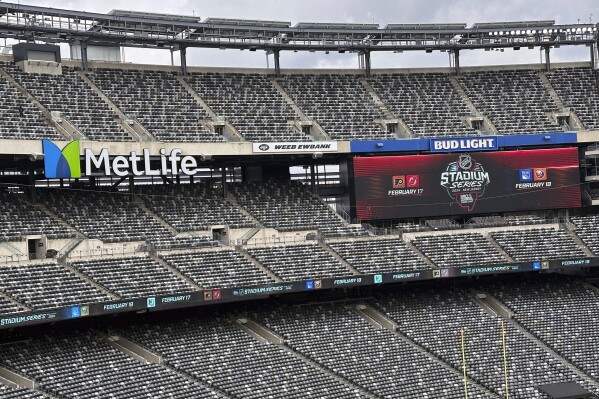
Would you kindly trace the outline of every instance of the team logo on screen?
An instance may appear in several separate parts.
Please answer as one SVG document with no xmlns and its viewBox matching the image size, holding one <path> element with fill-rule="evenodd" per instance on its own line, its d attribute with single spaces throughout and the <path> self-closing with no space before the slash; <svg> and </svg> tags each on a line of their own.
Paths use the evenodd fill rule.
<svg viewBox="0 0 599 399">
<path fill-rule="evenodd" d="M 447 191 L 450 197 L 455 200 L 457 204 L 468 211 L 472 211 L 474 208 L 478 199 L 483 196 L 486 188 L 490 181 L 489 174 L 484 169 L 483 165 L 479 163 L 468 154 L 461 154 L 456 162 L 452 162 L 447 166 L 446 171 L 441 174 L 441 179 L 440 183 Z"/>
<path fill-rule="evenodd" d="M 406 187 L 405 179 L 405 175 L 399 175 L 397 176 L 393 176 L 392 179 L 392 185 L 393 189 L 401 189 Z"/>
<path fill-rule="evenodd" d="M 547 168 L 530 168 L 526 169 L 519 169 L 519 178 L 520 182 L 515 184 L 515 188 L 519 190 L 533 189 L 549 187 L 552 187 L 552 182 L 548 180 L 548 175 Z"/>
<path fill-rule="evenodd" d="M 520 181 L 524 182 L 528 181 L 532 181 L 532 173 L 533 175 L 532 169 L 521 169 L 519 172 L 520 177 Z"/>
<path fill-rule="evenodd" d="M 420 188 L 420 175 L 393 175 L 392 178 L 392 189 L 388 191 L 388 196 L 407 196 L 422 195 L 424 190 Z"/>
<path fill-rule="evenodd" d="M 408 175 L 406 179 L 406 186 L 409 188 L 418 188 L 419 186 L 419 175 Z"/>
<path fill-rule="evenodd" d="M 543 181 L 547 180 L 547 176 L 546 169 L 544 168 L 535 168 L 534 171 L 534 181 Z"/>
</svg>

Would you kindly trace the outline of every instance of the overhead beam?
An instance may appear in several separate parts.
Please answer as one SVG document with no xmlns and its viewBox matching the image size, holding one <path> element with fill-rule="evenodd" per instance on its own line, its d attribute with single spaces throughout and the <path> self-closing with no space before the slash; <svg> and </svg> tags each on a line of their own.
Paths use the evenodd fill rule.
<svg viewBox="0 0 599 399">
<path fill-rule="evenodd" d="M 364 52 L 365 70 L 365 76 L 369 78 L 370 76 L 371 78 L 371 56 L 370 51 L 366 51 Z"/>
<path fill-rule="evenodd" d="M 274 50 L 273 52 L 274 62 L 275 72 L 275 76 L 279 77 L 281 76 L 280 65 L 280 51 L 278 50 Z"/>
<path fill-rule="evenodd" d="M 187 74 L 186 52 L 186 47 L 183 46 L 179 48 L 180 54 L 181 72 L 182 76 L 186 76 Z"/>
<path fill-rule="evenodd" d="M 158 40 L 149 37 L 108 35 L 99 32 L 88 31 L 84 32 L 77 32 L 77 36 L 86 38 L 89 45 L 100 43 L 111 43 L 118 46 L 131 47 L 169 48 L 169 46 L 176 46 L 207 48 L 236 49 L 252 49 L 268 51 L 278 50 L 283 51 L 337 51 L 341 49 L 347 51 L 421 51 L 429 49 L 436 51 L 449 51 L 454 49 L 471 50 L 479 49 L 510 48 L 518 45 L 528 47 L 551 46 L 584 45 L 596 42 L 596 38 L 579 40 L 537 41 L 524 42 L 508 40 L 502 43 L 487 43 L 483 41 L 458 43 L 444 43 L 444 42 L 425 44 L 407 40 L 398 42 L 371 44 L 364 43 L 356 44 L 349 43 L 329 44 L 314 44 L 276 43 L 272 42 L 256 43 L 247 40 L 243 42 L 229 42 L 225 43 L 212 40 L 203 41 L 188 39 Z M 10 28 L 0 22 L 0 37 L 20 39 L 24 35 L 32 35 L 39 40 L 46 40 L 50 38 L 57 42 L 67 42 L 72 39 L 57 40 L 57 36 L 60 32 L 53 28 L 21 27 L 17 31 L 12 25 Z"/>
<path fill-rule="evenodd" d="M 80 40 L 80 53 L 82 65 L 82 69 L 83 71 L 87 71 L 89 70 L 87 41 L 85 40 Z"/>
<path fill-rule="evenodd" d="M 381 29 L 378 24 L 300 23 L 292 28 L 288 22 L 216 19 L 210 18 L 202 22 L 194 16 L 174 16 L 166 14 L 126 12 L 116 15 L 92 13 L 0 2 L 0 37 L 21 39 L 25 37 L 54 42 L 68 42 L 83 37 L 88 39 L 88 45 L 100 42 L 127 47 L 145 46 L 155 48 L 173 46 L 269 50 L 326 51 L 405 51 L 500 48 L 518 46 L 540 46 L 589 44 L 598 40 L 598 25 L 588 24 L 555 25 L 555 21 L 519 21 L 476 24 L 469 28 L 462 24 L 390 24 Z"/>
</svg>

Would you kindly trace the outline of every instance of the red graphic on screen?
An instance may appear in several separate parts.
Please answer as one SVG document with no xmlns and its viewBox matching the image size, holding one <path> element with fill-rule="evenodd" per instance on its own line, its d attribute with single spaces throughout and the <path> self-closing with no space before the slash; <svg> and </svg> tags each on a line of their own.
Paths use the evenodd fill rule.
<svg viewBox="0 0 599 399">
<path fill-rule="evenodd" d="M 533 172 L 533 175 L 534 181 L 543 181 L 547 180 L 547 172 L 546 168 L 535 168 Z"/>
<path fill-rule="evenodd" d="M 395 189 L 399 189 L 404 188 L 406 187 L 405 176 L 403 175 L 396 175 L 398 176 L 393 176 L 392 181 L 392 187 Z"/>
<path fill-rule="evenodd" d="M 419 175 L 408 175 L 406 181 L 407 179 L 407 187 L 410 188 L 418 188 L 419 186 Z"/>
<path fill-rule="evenodd" d="M 514 151 L 482 152 L 398 156 L 354 157 L 355 206 L 358 219 L 365 220 L 390 219 L 517 211 L 543 209 L 573 208 L 581 206 L 580 177 L 578 152 L 577 148 L 562 148 Z M 398 176 L 405 176 L 404 187 L 393 187 L 390 183 Z M 531 170 L 532 179 L 526 182 L 521 179 L 521 170 Z M 410 181 L 411 176 L 417 177 Z"/>
</svg>

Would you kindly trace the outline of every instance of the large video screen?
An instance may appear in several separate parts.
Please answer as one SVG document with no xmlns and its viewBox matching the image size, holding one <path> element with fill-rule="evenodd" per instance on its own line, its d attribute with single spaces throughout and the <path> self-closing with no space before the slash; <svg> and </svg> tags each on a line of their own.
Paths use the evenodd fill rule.
<svg viewBox="0 0 599 399">
<path fill-rule="evenodd" d="M 515 151 L 458 153 L 404 156 L 354 157 L 354 174 L 356 211 L 358 219 L 369 220 L 470 214 L 543 209 L 581 207 L 581 201 L 578 148 L 562 148 Z"/>
</svg>

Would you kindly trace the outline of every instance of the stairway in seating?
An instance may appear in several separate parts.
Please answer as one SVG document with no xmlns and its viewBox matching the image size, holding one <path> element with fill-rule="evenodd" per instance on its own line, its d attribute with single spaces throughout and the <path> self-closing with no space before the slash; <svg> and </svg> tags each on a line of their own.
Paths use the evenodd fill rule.
<svg viewBox="0 0 599 399">
<path fill-rule="evenodd" d="M 327 141 L 331 140 L 330 137 L 319 124 L 315 121 L 308 118 L 295 102 L 289 95 L 285 90 L 279 83 L 275 77 L 271 77 L 270 81 L 273 86 L 277 91 L 289 105 L 293 110 L 297 116 L 300 120 L 305 122 L 309 122 L 312 128 L 311 133 L 312 138 L 316 141 Z"/>
</svg>

